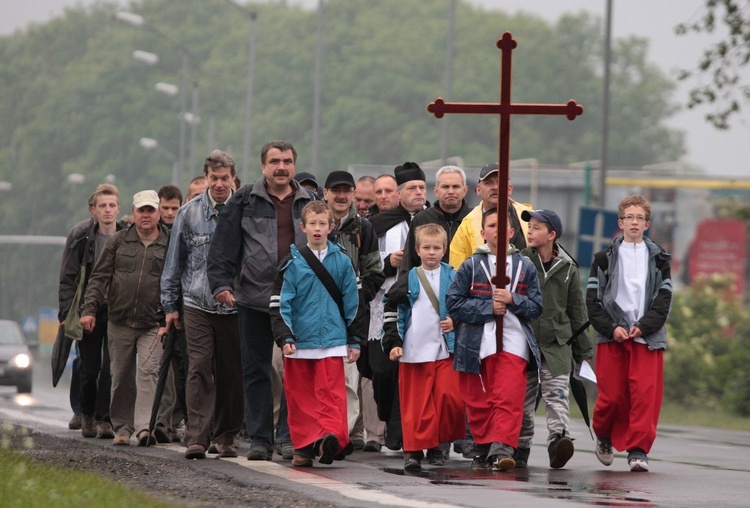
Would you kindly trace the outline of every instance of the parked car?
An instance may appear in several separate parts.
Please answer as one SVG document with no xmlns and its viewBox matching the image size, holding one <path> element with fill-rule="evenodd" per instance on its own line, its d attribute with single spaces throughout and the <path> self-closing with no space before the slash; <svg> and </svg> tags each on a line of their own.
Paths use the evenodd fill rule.
<svg viewBox="0 0 750 508">
<path fill-rule="evenodd" d="M 17 322 L 7 320 L 0 320 L 0 385 L 17 386 L 17 393 L 30 393 L 32 389 L 33 358 L 24 336 L 22 329 Z"/>
</svg>

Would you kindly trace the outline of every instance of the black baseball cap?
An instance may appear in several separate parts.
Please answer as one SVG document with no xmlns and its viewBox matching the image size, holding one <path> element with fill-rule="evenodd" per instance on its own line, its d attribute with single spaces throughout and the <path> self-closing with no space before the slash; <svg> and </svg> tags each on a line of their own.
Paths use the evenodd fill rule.
<svg viewBox="0 0 750 508">
<path fill-rule="evenodd" d="M 483 166 L 480 172 L 479 178 L 479 182 L 484 181 L 487 177 L 493 173 L 498 173 L 499 169 L 498 164 L 493 162 Z"/>
<path fill-rule="evenodd" d="M 563 230 L 561 219 L 559 217 L 553 210 L 541 209 L 539 210 L 524 210 L 521 215 L 522 220 L 527 222 L 532 218 L 542 222 L 548 223 L 551 226 L 552 230 L 556 232 L 556 240 L 562 236 Z"/>
<path fill-rule="evenodd" d="M 346 185 L 355 188 L 355 183 L 352 174 L 346 171 L 340 171 L 332 171 L 327 177 L 325 183 L 324 188 L 331 189 L 337 185 Z"/>
<path fill-rule="evenodd" d="M 306 182 L 310 182 L 312 184 L 317 187 L 318 185 L 316 178 L 312 173 L 306 172 L 300 172 L 296 173 L 294 178 L 300 185 Z"/>
</svg>

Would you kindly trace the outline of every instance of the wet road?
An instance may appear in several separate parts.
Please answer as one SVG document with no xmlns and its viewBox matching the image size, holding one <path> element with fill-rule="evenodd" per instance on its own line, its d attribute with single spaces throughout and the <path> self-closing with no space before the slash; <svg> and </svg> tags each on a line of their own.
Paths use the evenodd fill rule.
<svg viewBox="0 0 750 508">
<path fill-rule="evenodd" d="M 197 468 L 207 468 L 248 481 L 271 485 L 314 499 L 342 506 L 374 506 L 449 507 L 525 506 L 530 507 L 598 505 L 615 506 L 677 506 L 688 507 L 721 506 L 750 506 L 750 431 L 729 431 L 706 428 L 670 425 L 660 426 L 658 438 L 650 455 L 651 473 L 629 473 L 624 454 L 617 454 L 613 466 L 603 467 L 593 455 L 593 443 L 582 421 L 573 421 L 573 430 L 577 451 L 564 470 L 549 470 L 544 442 L 546 434 L 543 418 L 537 418 L 537 434 L 527 470 L 514 470 L 504 473 L 476 473 L 468 469 L 469 461 L 452 455 L 444 468 L 425 466 L 419 474 L 404 473 L 401 453 L 389 451 L 378 453 L 356 452 L 345 461 L 304 470 L 290 468 L 290 463 L 276 456 L 273 462 L 251 462 L 244 458 L 194 461 Z M 53 389 L 45 375 L 49 365 L 43 360 L 37 366 L 34 394 L 17 396 L 12 388 L 0 386 L 0 419 L 25 423 L 33 428 L 57 435 L 80 437 L 80 433 L 66 430 L 70 413 L 66 385 Z M 146 449 L 130 447 L 134 451 L 177 461 L 185 449 L 176 444 Z M 86 440 L 96 446 L 111 446 L 108 441 Z"/>
</svg>

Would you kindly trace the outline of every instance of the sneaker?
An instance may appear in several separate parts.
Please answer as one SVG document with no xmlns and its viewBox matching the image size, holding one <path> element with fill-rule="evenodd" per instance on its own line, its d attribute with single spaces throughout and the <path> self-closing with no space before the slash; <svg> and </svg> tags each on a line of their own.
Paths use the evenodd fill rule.
<svg viewBox="0 0 750 508">
<path fill-rule="evenodd" d="M 530 453 L 530 448 L 524 448 L 518 447 L 513 454 L 513 458 L 515 462 L 515 468 L 528 468 L 528 460 Z"/>
<path fill-rule="evenodd" d="M 156 425 L 154 429 L 154 437 L 157 443 L 171 443 L 172 441 L 171 437 L 168 435 L 167 430 L 163 425 Z"/>
<path fill-rule="evenodd" d="M 628 456 L 628 464 L 630 468 L 631 472 L 645 472 L 649 471 L 649 465 L 647 455 L 640 449 L 636 448 L 629 451 Z"/>
<path fill-rule="evenodd" d="M 97 434 L 95 417 L 92 415 L 83 415 L 82 418 L 81 433 L 84 438 L 94 438 Z"/>
<path fill-rule="evenodd" d="M 113 440 L 113 445 L 118 446 L 130 446 L 130 434 L 125 431 L 119 431 L 115 436 Z"/>
<path fill-rule="evenodd" d="M 113 429 L 110 423 L 102 421 L 98 423 L 96 427 L 97 431 L 96 432 L 96 437 L 99 439 L 111 439 L 115 437 Z"/>
<path fill-rule="evenodd" d="M 303 455 L 294 454 L 292 458 L 292 467 L 313 467 L 313 460 L 312 458 L 301 456 Z"/>
<path fill-rule="evenodd" d="M 470 467 L 472 471 L 489 471 L 490 467 L 487 456 L 483 455 L 476 455 L 473 459 Z"/>
<path fill-rule="evenodd" d="M 572 439 L 564 434 L 562 435 L 556 435 L 548 447 L 548 451 L 550 462 L 550 467 L 556 469 L 563 468 L 573 455 L 574 453 L 574 447 Z"/>
<path fill-rule="evenodd" d="M 217 446 L 218 452 L 218 456 L 222 458 L 234 458 L 238 457 L 238 452 L 236 448 L 233 444 L 226 445 L 218 444 Z"/>
<path fill-rule="evenodd" d="M 353 439 L 349 441 L 353 444 L 352 445 L 354 450 L 363 450 L 365 443 L 363 439 Z"/>
<path fill-rule="evenodd" d="M 444 466 L 446 458 L 445 455 L 445 451 L 439 447 L 437 448 L 427 450 L 427 457 L 429 465 L 438 466 Z"/>
<path fill-rule="evenodd" d="M 406 471 L 421 471 L 421 461 L 415 457 L 410 456 L 405 458 L 404 469 Z"/>
<path fill-rule="evenodd" d="M 516 464 L 512 456 L 508 455 L 497 455 L 490 457 L 488 457 L 488 461 L 491 465 L 491 471 L 503 472 L 514 468 Z"/>
<path fill-rule="evenodd" d="M 156 444 L 156 440 L 152 434 L 147 430 L 144 429 L 137 434 L 137 446 L 143 447 L 147 446 L 151 446 Z"/>
<path fill-rule="evenodd" d="M 198 460 L 206 458 L 206 454 L 204 446 L 200 444 L 193 444 L 188 446 L 186 450 L 184 455 L 186 459 L 198 459 Z"/>
<path fill-rule="evenodd" d="M 380 452 L 382 447 L 383 446 L 379 443 L 375 441 L 367 441 L 362 449 L 362 451 L 367 452 Z"/>
<path fill-rule="evenodd" d="M 80 430 L 82 427 L 82 414 L 80 413 L 74 413 L 70 420 L 68 424 L 68 428 L 71 430 Z"/>
<path fill-rule="evenodd" d="M 318 446 L 319 462 L 322 464 L 331 464 L 338 453 L 340 446 L 337 437 L 333 434 L 328 434 L 321 439 Z"/>
<path fill-rule="evenodd" d="M 272 453 L 269 449 L 262 445 L 258 444 L 251 446 L 249 453 L 248 451 L 247 460 L 271 460 Z"/>
<path fill-rule="evenodd" d="M 294 452 L 294 448 L 291 442 L 284 442 L 276 445 L 276 452 L 281 456 L 283 460 L 289 460 L 293 459 Z"/>
<path fill-rule="evenodd" d="M 597 436 L 596 446 L 595 450 L 595 454 L 598 459 L 602 464 L 606 466 L 610 466 L 613 462 L 614 456 L 611 440 L 608 438 L 601 438 Z"/>
</svg>

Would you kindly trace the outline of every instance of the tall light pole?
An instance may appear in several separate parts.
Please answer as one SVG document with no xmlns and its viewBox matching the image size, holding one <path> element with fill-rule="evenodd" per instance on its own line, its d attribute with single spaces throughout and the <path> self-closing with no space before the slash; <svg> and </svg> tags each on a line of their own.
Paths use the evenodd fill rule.
<svg viewBox="0 0 750 508">
<path fill-rule="evenodd" d="M 456 0 L 450 0 L 449 13 L 449 21 L 448 38 L 446 47 L 445 66 L 444 91 L 444 97 L 448 100 L 452 96 L 454 47 L 455 29 Z M 443 118 L 442 130 L 441 159 L 443 165 L 445 165 L 448 155 L 448 149 L 450 129 L 450 124 L 449 117 Z"/>
<path fill-rule="evenodd" d="M 323 30 L 324 19 L 323 12 L 323 0 L 318 0 L 315 60 L 314 83 L 313 112 L 312 140 L 311 161 L 311 171 L 316 175 L 318 171 L 319 155 L 319 137 L 320 115 L 321 82 L 322 62 L 322 52 Z"/>
<path fill-rule="evenodd" d="M 606 175 L 608 160 L 609 113 L 610 89 L 611 41 L 612 11 L 612 0 L 606 0 L 606 19 L 604 47 L 604 78 L 603 101 L 601 155 L 599 173 L 599 195 L 598 204 L 600 208 L 604 209 L 606 198 Z"/>
<path fill-rule="evenodd" d="M 170 42 L 182 55 L 182 83 L 180 93 L 181 110 L 180 117 L 179 151 L 177 163 L 174 168 L 172 180 L 174 184 L 180 187 L 183 183 L 185 168 L 186 152 L 186 127 L 187 121 L 186 117 L 188 96 L 187 95 L 190 84 L 190 57 L 187 48 L 165 33 L 153 26 L 145 22 L 143 16 L 128 12 L 121 11 L 116 14 L 116 19 L 124 22 L 136 27 L 142 27 L 162 37 Z"/>
<path fill-rule="evenodd" d="M 250 160 L 252 117 L 252 103 L 256 45 L 255 41 L 257 26 L 257 11 L 248 9 L 238 4 L 231 0 L 224 0 L 228 3 L 250 17 L 251 22 L 248 38 L 248 62 L 246 92 L 244 122 L 243 152 L 242 158 L 241 181 L 248 183 L 250 178 Z"/>
</svg>

